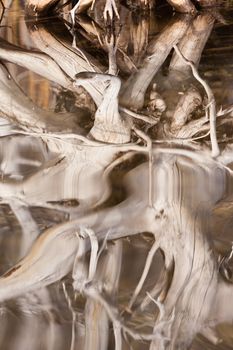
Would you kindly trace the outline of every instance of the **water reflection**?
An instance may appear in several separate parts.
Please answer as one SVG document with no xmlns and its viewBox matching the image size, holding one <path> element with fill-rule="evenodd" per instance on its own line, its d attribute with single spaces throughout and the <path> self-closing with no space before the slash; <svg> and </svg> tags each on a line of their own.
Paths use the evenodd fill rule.
<svg viewBox="0 0 233 350">
<path fill-rule="evenodd" d="M 74 29 L 68 14 L 69 6 L 55 8 L 57 16 L 22 18 L 24 5 L 17 1 L 9 3 L 3 14 L 0 43 L 1 135 L 0 149 L 1 245 L 3 253 L 0 258 L 1 264 L 0 293 L 2 323 L 0 341 L 3 349 L 146 349 L 228 349 L 233 345 L 229 325 L 232 321 L 232 266 L 231 235 L 232 177 L 231 173 L 232 153 L 232 107 L 228 104 L 232 97 L 221 96 L 208 66 L 206 55 L 214 49 L 211 44 L 218 32 L 219 9 L 214 8 L 195 14 L 192 3 L 186 2 L 191 14 L 173 14 L 170 8 L 147 12 L 134 8 L 133 4 L 118 6 L 119 14 L 109 27 L 100 15 L 107 5 L 108 16 L 113 2 L 97 2 L 85 15 L 77 15 Z M 209 85 L 200 77 L 209 75 Z M 47 8 L 48 1 L 41 1 L 40 6 Z M 205 45 L 203 65 L 199 66 Z M 212 81 L 216 101 L 211 93 Z M 230 75 L 225 86 L 232 82 Z"/>
</svg>

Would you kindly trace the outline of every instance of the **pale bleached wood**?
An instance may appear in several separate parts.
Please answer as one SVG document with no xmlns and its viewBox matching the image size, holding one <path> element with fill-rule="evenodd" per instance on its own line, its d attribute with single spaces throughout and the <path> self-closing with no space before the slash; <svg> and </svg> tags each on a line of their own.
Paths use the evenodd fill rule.
<svg viewBox="0 0 233 350">
<path fill-rule="evenodd" d="M 206 81 L 202 78 L 200 76 L 194 64 L 190 61 L 185 58 L 180 51 L 176 45 L 175 44 L 174 48 L 177 54 L 179 54 L 180 58 L 184 60 L 191 68 L 194 76 L 197 80 L 203 87 L 207 96 L 208 101 L 207 114 L 209 119 L 210 125 L 210 135 L 212 151 L 212 156 L 215 157 L 219 156 L 220 152 L 220 151 L 217 138 L 216 121 L 216 103 L 214 95 L 210 87 Z"/>
<path fill-rule="evenodd" d="M 119 144 L 125 143 L 130 141 L 131 123 L 120 115 L 118 108 L 118 96 L 121 86 L 121 82 L 119 78 L 111 75 L 98 74 L 94 73 L 80 74 L 82 75 L 77 75 L 75 85 L 79 86 L 80 85 L 86 88 L 86 86 L 90 86 L 94 81 L 98 79 L 100 83 L 107 85 L 102 99 L 95 114 L 95 121 L 90 133 L 95 139 L 103 142 Z"/>
<path fill-rule="evenodd" d="M 33 41 L 38 48 L 39 49 L 53 59 L 70 78 L 75 79 L 76 74 L 85 71 L 90 71 L 101 72 L 100 64 L 96 62 L 94 58 L 87 54 L 84 50 L 80 51 L 75 50 L 70 43 L 61 38 L 57 37 L 57 34 L 52 31 L 52 27 L 47 29 L 47 26 L 41 24 L 31 29 L 30 34 Z M 97 105 L 101 102 L 102 96 L 103 91 L 105 87 L 100 84 L 98 87 L 94 84 L 91 84 L 92 97 Z"/>
<path fill-rule="evenodd" d="M 80 30 L 80 34 L 86 38 L 88 42 L 93 43 L 93 36 L 95 39 L 95 47 L 101 47 L 104 51 L 108 52 L 105 42 L 100 38 L 104 37 L 104 29 L 93 22 L 91 18 L 85 17 L 78 18 L 78 23 L 81 27 Z M 118 37 L 117 42 L 118 46 L 116 52 L 116 56 L 117 66 L 120 71 L 127 74 L 131 73 L 137 69 L 133 61 L 126 53 L 125 47 L 125 43 L 128 39 L 128 37 L 125 38 L 123 34 Z M 146 23 L 149 22 L 145 18 Z M 131 28 L 133 24 L 131 24 L 130 27 Z"/>
<path fill-rule="evenodd" d="M 42 235 L 38 239 L 33 245 L 30 251 L 24 259 L 20 260 L 18 264 L 0 278 L 0 300 L 2 301 L 16 297 L 28 292 L 34 291 L 39 288 L 46 286 L 60 279 L 64 276 L 71 270 L 77 248 L 78 242 L 73 230 L 67 229 L 63 231 L 63 226 L 54 231 L 53 228 L 47 231 Z M 44 267 L 49 263 L 50 266 Z"/>
<path fill-rule="evenodd" d="M 190 88 L 180 97 L 172 118 L 171 128 L 171 132 L 175 134 L 178 132 L 178 133 L 182 132 L 181 130 L 188 120 L 188 119 L 191 115 L 197 108 L 198 107 L 200 107 L 202 103 L 202 99 L 200 94 L 198 90 L 194 88 Z"/>
<path fill-rule="evenodd" d="M 171 51 L 174 44 L 179 42 L 186 32 L 190 24 L 190 19 L 189 17 L 181 19 L 174 19 L 174 22 L 168 25 L 162 33 L 156 39 L 151 42 L 147 50 L 148 52 L 146 58 L 143 60 L 141 68 L 129 78 L 123 86 L 120 96 L 120 103 L 125 106 L 129 108 L 137 109 L 141 109 L 144 104 L 144 100 L 146 91 L 153 78 Z"/>
<path fill-rule="evenodd" d="M 107 239 L 114 239 L 142 232 L 150 232 L 160 239 L 159 247 L 164 252 L 166 270 L 173 262 L 175 270 L 170 284 L 161 285 L 165 290 L 159 290 L 158 298 L 162 295 L 163 305 L 158 304 L 163 311 L 162 328 L 163 333 L 145 335 L 143 339 L 152 340 L 151 349 L 181 350 L 189 348 L 196 333 L 203 330 L 216 316 L 222 316 L 221 321 L 229 319 L 232 315 L 223 311 L 226 305 L 220 306 L 222 297 L 230 299 L 231 288 L 222 283 L 222 279 L 219 274 L 217 262 L 213 253 L 213 247 L 207 233 L 206 219 L 210 214 L 213 205 L 224 196 L 226 185 L 227 171 L 223 165 L 210 158 L 205 150 L 197 153 L 194 146 L 194 153 L 184 148 L 173 148 L 167 149 L 154 146 L 150 159 L 152 161 L 151 186 L 148 182 L 149 169 L 148 162 L 142 163 L 126 175 L 124 184 L 128 192 L 128 198 L 112 208 L 89 210 L 85 208 L 75 220 L 56 226 L 47 231 L 36 241 L 28 255 L 23 259 L 10 271 L 0 278 L 0 300 L 4 301 L 8 299 L 50 284 L 65 276 L 72 269 L 80 241 L 77 232 L 88 227 L 92 229 L 98 240 L 104 239 L 110 227 L 111 229 Z M 103 171 L 113 160 L 117 152 L 124 149 L 117 145 L 110 150 L 101 144 L 100 154 L 95 154 L 98 144 L 89 153 L 86 147 L 92 143 L 86 137 L 81 141 L 74 138 L 67 146 L 65 137 L 55 140 L 48 135 L 42 135 L 51 149 L 59 155 L 56 161 L 46 164 L 43 170 L 46 179 L 46 171 L 51 172 L 52 175 L 70 166 L 70 171 L 76 171 L 77 162 L 82 164 L 77 173 L 84 173 L 82 180 L 88 189 L 92 179 L 96 181 L 94 166 L 90 169 L 88 161 L 92 163 L 101 156 L 102 163 L 98 173 L 101 178 Z M 93 299 L 116 325 L 137 340 L 141 340 L 141 334 L 132 331 L 119 321 L 118 310 L 101 295 L 95 285 L 84 285 L 83 289 L 88 297 Z M 98 79 L 89 87 L 98 106 L 105 102 L 106 79 L 100 92 L 96 90 Z M 11 195 L 20 194 L 11 183 L 1 184 L 1 193 L 6 194 L 8 190 Z M 91 203 L 93 192 L 99 200 L 99 197 L 90 186 L 90 192 L 82 194 L 84 201 Z M 185 133 L 184 126 L 188 114 L 183 114 L 181 122 L 176 118 L 181 128 L 177 133 Z M 25 193 L 30 197 L 32 188 L 37 182 L 29 181 Z M 185 99 L 178 105 L 177 110 L 184 105 L 186 113 L 190 110 Z M 90 242 L 86 240 L 83 249 L 83 255 L 90 249 Z M 161 319 L 158 318 L 154 329 L 161 329 Z M 141 153 L 149 155 L 149 149 L 142 146 Z M 124 151 L 130 150 L 130 145 L 126 144 Z M 79 157 L 73 157 L 78 148 Z M 165 50 L 162 55 L 166 56 L 169 52 Z M 38 191 L 42 184 L 38 180 Z M 82 192 L 80 181 L 78 189 Z M 211 307 L 215 302 L 217 309 Z M 106 348 L 106 337 L 103 341 Z M 37 129 L 38 135 L 43 133 Z M 121 347 L 118 342 L 117 350 Z M 140 152 L 139 145 L 136 151 Z M 69 192 L 74 195 L 78 192 Z M 31 122 L 30 118 L 24 120 Z"/>
<path fill-rule="evenodd" d="M 204 13 L 199 15 L 193 20 L 192 24 L 187 31 L 186 35 L 183 37 L 178 46 L 184 56 L 189 60 L 193 62 L 196 67 L 198 67 L 202 52 L 205 46 L 213 27 L 215 20 L 213 16 L 208 13 Z M 174 51 L 174 54 L 169 67 L 170 70 L 179 70 L 183 72 L 188 70 L 189 72 L 190 68 L 181 59 Z"/>
<path fill-rule="evenodd" d="M 51 81 L 53 81 L 67 89 L 72 90 L 72 81 L 56 63 L 52 58 L 47 55 L 40 52 L 33 51 L 24 49 L 18 46 L 12 44 L 0 38 L 0 57 L 1 59 L 24 67 L 38 74 Z"/>
<path fill-rule="evenodd" d="M 51 131 L 72 130 L 80 131 L 80 129 L 75 122 L 75 117 L 70 114 L 61 114 L 55 113 L 51 111 L 47 111 L 40 108 L 33 103 L 24 93 L 14 80 L 7 69 L 0 63 L 0 76 L 1 98 L 2 102 L 0 108 L 1 111 L 4 117 L 5 118 L 25 129 L 38 131 L 49 130 Z"/>
<path fill-rule="evenodd" d="M 164 300 L 165 315 L 164 326 L 165 337 L 171 336 L 166 349 L 187 349 L 194 336 L 212 317 L 211 305 L 215 300 L 219 281 L 217 265 L 211 247 L 211 242 L 206 234 L 206 218 L 213 204 L 224 195 L 226 170 L 209 158 L 203 158 L 203 164 L 196 165 L 185 157 L 167 156 L 156 156 L 157 149 L 154 154 L 153 181 L 153 208 L 148 206 L 148 185 L 145 179 L 148 175 L 148 166 L 143 164 L 131 171 L 126 178 L 126 182 L 129 193 L 129 198 L 113 208 L 106 209 L 85 215 L 71 222 L 59 225 L 47 231 L 37 240 L 28 256 L 20 262 L 13 268 L 11 273 L 0 279 L 0 298 L 4 300 L 28 290 L 33 290 L 39 286 L 45 286 L 65 275 L 73 265 L 75 253 L 78 247 L 78 240 L 75 233 L 82 227 L 88 226 L 93 229 L 98 240 L 104 238 L 109 227 L 111 227 L 108 239 L 111 239 L 146 231 L 152 232 L 161 239 L 160 248 L 164 251 L 167 261 L 174 260 L 175 268 L 171 286 Z M 99 299 L 94 293 L 94 289 L 88 287 L 87 292 L 88 297 L 94 298 L 96 302 L 103 303 L 103 299 Z M 162 345 L 164 338 L 152 342 L 152 349 Z M 204 303 L 207 297 L 212 303 Z M 23 283 L 25 277 L 29 282 Z M 169 233 L 163 236 L 164 231 Z M 57 255 L 58 248 L 61 254 Z M 185 311 L 186 317 L 182 317 Z M 182 207 L 180 200 L 182 196 Z"/>
</svg>

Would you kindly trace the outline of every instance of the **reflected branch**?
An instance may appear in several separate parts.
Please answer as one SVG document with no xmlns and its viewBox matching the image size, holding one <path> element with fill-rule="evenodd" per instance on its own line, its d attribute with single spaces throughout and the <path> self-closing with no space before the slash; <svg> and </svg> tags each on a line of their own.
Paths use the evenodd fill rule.
<svg viewBox="0 0 233 350">
<path fill-rule="evenodd" d="M 3 126 L 0 152 L 2 177 L 0 183 L 1 202 L 10 205 L 22 229 L 20 259 L 0 277 L 0 299 L 2 303 L 13 298 L 22 298 L 23 293 L 31 293 L 19 304 L 27 310 L 39 310 L 32 297 L 37 296 L 44 306 L 52 302 L 47 287 L 56 282 L 58 286 L 62 278 L 72 277 L 72 287 L 68 280 L 62 281 L 63 293 L 72 316 L 72 329 L 71 350 L 77 346 L 86 350 L 107 350 L 110 345 L 111 323 L 116 350 L 124 349 L 125 335 L 138 342 L 143 339 L 151 350 L 186 350 L 190 347 L 197 333 L 204 332 L 209 338 L 216 339 L 211 330 L 218 322 L 232 321 L 232 308 L 221 301 L 230 302 L 232 289 L 227 280 L 227 266 L 219 264 L 211 238 L 208 220 L 216 203 L 222 200 L 232 179 L 232 171 L 225 165 L 232 160 L 232 146 L 220 154 L 216 133 L 225 122 L 224 118 L 216 124 L 216 117 L 231 112 L 231 108 L 220 109 L 218 115 L 212 89 L 198 74 L 198 65 L 205 45 L 214 26 L 214 16 L 204 12 L 196 16 L 194 4 L 187 0 L 169 0 L 174 8 L 189 15 L 173 16 L 156 36 L 150 26 L 150 21 L 141 16 L 135 24 L 129 10 L 112 1 L 97 3 L 88 14 L 90 21 L 76 18 L 75 11 L 82 12 L 94 3 L 82 1 L 72 11 L 72 21 L 77 31 L 76 48 L 72 47 L 72 38 L 62 20 L 36 21 L 29 27 L 30 37 L 39 50 L 33 52 L 1 40 L 0 59 L 32 71 L 74 93 L 75 113 L 57 113 L 39 108 L 21 89 L 4 65 L 0 63 L 1 114 L 10 124 L 10 130 Z M 149 239 L 141 266 L 142 276 L 125 299 L 121 302 L 121 269 L 124 265 L 123 239 L 147 232 L 154 240 Z M 32 213 L 34 206 L 46 209 L 61 210 L 63 217 L 49 228 L 45 224 L 41 235 Z M 58 1 L 27 0 L 28 12 L 48 15 Z M 111 23 L 111 32 L 105 29 L 104 17 L 113 17 L 115 11 L 116 17 L 131 16 L 126 33 L 118 35 L 118 20 Z M 47 313 L 50 323 L 51 339 L 45 346 L 57 347 L 59 336 L 53 327 L 53 315 L 50 308 Z M 85 338 L 74 331 L 80 326 L 77 315 L 80 307 L 85 320 Z M 152 1 L 141 0 L 136 3 L 140 10 L 152 7 Z M 80 107 L 78 97 L 80 86 L 83 90 L 86 110 Z M 34 168 L 29 174 L 22 171 L 21 159 Z M 159 253 L 163 258 L 157 276 L 155 267 Z M 40 320 L 34 317 L 31 326 L 25 323 L 33 331 Z M 22 156 L 34 143 L 33 156 Z M 79 305 L 78 293 L 85 298 L 85 307 Z M 31 342 L 20 337 L 19 342 L 21 347 Z M 94 58 L 93 47 L 102 51 Z M 132 311 L 122 313 L 127 304 Z M 94 109 L 93 118 L 86 112 Z M 209 142 L 212 148 L 212 156 L 209 151 Z M 104 13 L 99 13 L 102 5 Z M 93 17 L 98 25 L 93 25 Z M 137 329 L 137 321 L 142 330 Z M 207 98 L 203 97 L 203 88 Z"/>
</svg>

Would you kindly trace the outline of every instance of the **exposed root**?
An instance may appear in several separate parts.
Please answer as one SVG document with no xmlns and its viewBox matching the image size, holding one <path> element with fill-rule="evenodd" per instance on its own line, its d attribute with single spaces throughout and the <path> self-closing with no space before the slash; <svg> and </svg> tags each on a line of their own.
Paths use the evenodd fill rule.
<svg viewBox="0 0 233 350">
<path fill-rule="evenodd" d="M 165 102 L 160 94 L 156 91 L 157 85 L 155 84 L 153 84 L 150 94 L 149 98 L 150 100 L 147 106 L 147 108 L 150 112 L 155 114 L 157 112 L 158 114 L 162 114 L 166 109 L 167 107 Z"/>
<path fill-rule="evenodd" d="M 179 56 L 185 63 L 191 67 L 193 75 L 197 80 L 203 87 L 207 95 L 208 101 L 208 108 L 209 114 L 208 112 L 210 123 L 210 135 L 212 147 L 212 156 L 215 157 L 219 156 L 220 152 L 217 140 L 216 131 L 216 105 L 214 96 L 212 91 L 207 83 L 200 77 L 198 72 L 196 68 L 193 63 L 185 58 L 182 54 L 177 45 L 173 45 L 176 52 Z"/>
<path fill-rule="evenodd" d="M 154 256 L 159 248 L 160 244 L 160 242 L 156 240 L 152 246 L 147 256 L 147 257 L 143 272 L 136 288 L 135 289 L 133 294 L 129 302 L 127 309 L 131 310 L 133 305 L 135 302 L 143 286 L 150 269 Z"/>
<path fill-rule="evenodd" d="M 1 10 L 0 21 L 0 25 L 2 21 L 4 16 L 5 10 L 6 9 L 4 4 L 3 1 L 4 0 L 0 0 L 0 4 L 2 8 Z"/>
<path fill-rule="evenodd" d="M 150 295 L 151 294 L 147 292 L 147 295 L 151 301 L 153 301 L 156 306 L 158 307 L 159 311 L 159 318 L 158 318 L 160 322 L 165 316 L 165 310 L 163 304 L 157 300 L 156 300 Z"/>
</svg>

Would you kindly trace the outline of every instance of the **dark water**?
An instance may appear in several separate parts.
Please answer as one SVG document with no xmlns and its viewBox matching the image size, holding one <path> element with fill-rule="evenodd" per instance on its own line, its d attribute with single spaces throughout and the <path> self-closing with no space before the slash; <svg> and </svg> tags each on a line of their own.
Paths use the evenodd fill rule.
<svg viewBox="0 0 233 350">
<path fill-rule="evenodd" d="M 193 23 L 194 34 L 188 52 L 198 68 L 201 76 L 208 81 L 216 99 L 217 111 L 231 107 L 233 103 L 233 30 L 232 9 L 228 3 L 219 9 L 204 11 L 197 17 L 200 23 L 191 17 L 174 15 L 170 7 L 161 3 L 149 14 L 132 11 L 125 3 L 120 8 L 120 22 L 115 22 L 114 33 L 118 48 L 115 73 L 121 78 L 120 105 L 154 120 L 154 124 L 135 119 L 133 124 L 154 142 L 153 160 L 148 162 L 148 151 L 144 150 L 148 141 L 132 130 L 124 148 L 122 142 L 114 139 L 116 132 L 109 129 L 105 118 L 107 141 L 97 139 L 95 128 L 95 103 L 103 106 L 100 116 L 111 115 L 117 97 L 111 94 L 104 106 L 102 99 L 111 83 L 96 79 L 91 89 L 73 88 L 75 74 L 85 71 L 107 73 L 109 62 L 115 63 L 113 48 L 102 43 L 111 39 L 110 27 L 104 25 L 102 16 L 104 4 L 100 1 L 92 12 L 77 18 L 75 36 L 78 49 L 72 48 L 72 35 L 68 5 L 54 15 L 36 20 L 25 16 L 24 3 L 16 0 L 8 3 L 1 20 L 0 35 L 1 82 L 0 89 L 0 170 L 1 174 L 0 193 L 0 275 L 12 268 L 0 281 L 0 350 L 115 349 L 113 320 L 106 321 L 106 312 L 86 294 L 73 290 L 72 272 L 78 247 L 77 231 L 91 227 L 96 234 L 100 248 L 106 233 L 110 238 L 100 258 L 94 282 L 102 283 L 103 294 L 110 305 L 114 305 L 123 323 L 136 332 L 151 334 L 158 310 L 153 301 L 143 311 L 139 308 L 148 291 L 153 289 L 165 264 L 170 273 L 181 282 L 169 282 L 170 291 L 165 299 L 159 299 L 159 292 L 155 295 L 165 308 L 165 324 L 163 333 L 173 341 L 152 345 L 151 349 L 233 349 L 233 331 L 229 314 L 233 307 L 224 293 L 218 309 L 217 293 L 219 280 L 231 286 L 233 264 L 231 254 L 233 205 L 232 200 L 232 111 L 217 119 L 217 135 L 222 155 L 216 160 L 211 158 L 208 125 L 194 133 L 170 127 L 175 125 L 173 118 L 179 100 L 190 87 L 200 90 L 202 97 L 207 95 L 183 64 L 182 70 L 171 69 L 173 50 L 170 38 L 177 35 L 180 43 Z M 153 259 L 151 268 L 131 314 L 128 310 L 128 304 L 142 273 L 147 256 L 154 241 L 153 234 L 161 243 Z M 145 340 L 135 340 L 127 333 L 123 340 L 122 349 L 150 349 L 150 343 Z M 201 119 L 208 108 L 208 101 L 205 96 L 200 105 L 188 115 L 183 127 L 190 122 Z M 99 143 L 86 148 L 73 137 L 58 139 L 61 133 L 81 135 Z M 215 346 L 200 333 L 210 326 L 217 331 L 213 338 L 221 341 Z M 153 84 L 157 84 L 155 97 L 167 105 L 166 111 L 154 106 Z M 191 301 L 198 307 L 203 293 L 207 312 L 196 313 Z M 55 236 L 56 229 L 73 220 L 76 225 Z M 157 221 L 148 223 L 151 205 Z M 163 43 L 171 46 L 163 60 Z M 160 45 L 156 46 L 163 33 L 172 26 Z M 192 49 L 192 41 L 200 56 L 195 59 Z M 28 260 L 20 261 L 29 251 L 35 247 Z M 85 261 L 88 266 L 90 255 L 88 242 Z M 45 237 L 45 243 L 34 244 L 39 237 Z M 177 287 L 177 300 L 170 306 Z M 43 52 L 44 56 L 34 59 L 33 55 Z M 155 56 L 154 67 L 150 62 L 149 56 Z M 214 277 L 209 280 L 209 264 Z M 143 151 L 135 150 L 132 146 L 142 146 Z M 189 254 L 193 260 L 189 272 Z M 171 325 L 166 323 L 173 315 Z M 114 165 L 115 160 L 126 157 Z M 175 269 L 169 269 L 175 261 Z M 190 124 L 191 131 L 197 127 Z M 204 294 L 205 283 L 209 285 Z"/>
</svg>

